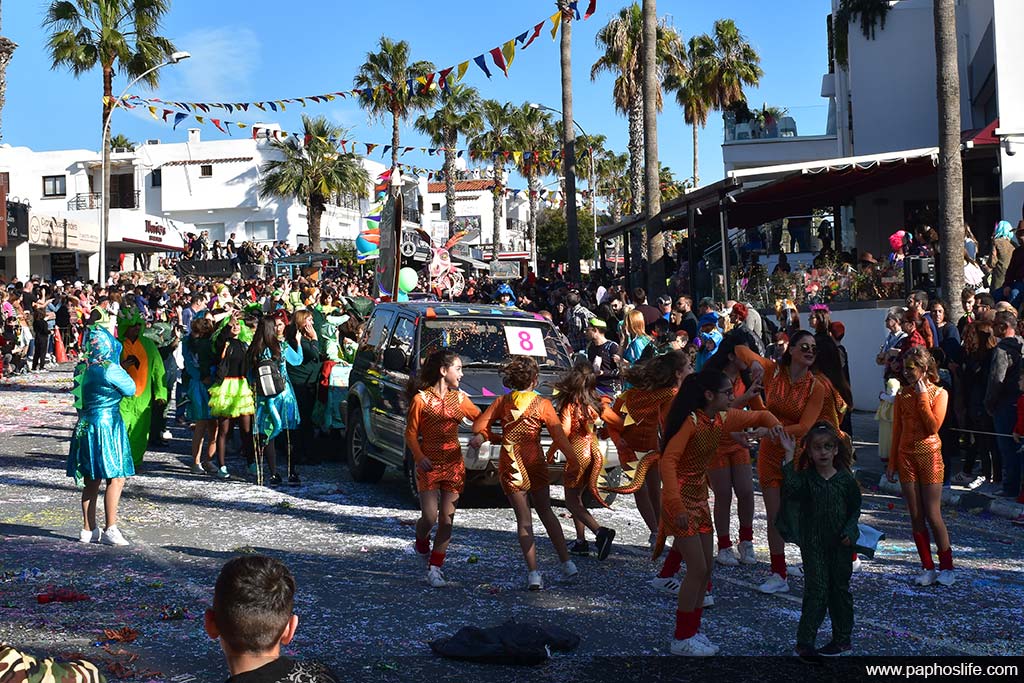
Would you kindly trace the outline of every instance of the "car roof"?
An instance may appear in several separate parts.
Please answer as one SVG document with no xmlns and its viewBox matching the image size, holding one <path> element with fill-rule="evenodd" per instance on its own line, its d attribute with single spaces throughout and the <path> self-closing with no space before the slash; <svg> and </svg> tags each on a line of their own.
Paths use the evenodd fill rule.
<svg viewBox="0 0 1024 683">
<path fill-rule="evenodd" d="M 455 317 L 468 315 L 505 318 L 517 320 L 547 320 L 539 314 L 523 311 L 516 308 L 482 304 L 475 304 L 429 301 L 412 301 L 397 303 L 384 303 L 376 305 L 375 310 L 387 310 L 406 311 L 417 316 L 425 315 L 428 309 L 433 309 L 437 317 Z"/>
</svg>

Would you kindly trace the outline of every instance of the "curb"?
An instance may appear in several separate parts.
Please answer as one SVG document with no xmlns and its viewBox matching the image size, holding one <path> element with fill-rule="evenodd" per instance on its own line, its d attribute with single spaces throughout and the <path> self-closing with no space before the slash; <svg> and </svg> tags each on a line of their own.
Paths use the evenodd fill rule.
<svg viewBox="0 0 1024 683">
<path fill-rule="evenodd" d="M 963 510 L 984 511 L 994 516 L 1013 520 L 1024 513 L 1024 505 L 1007 498 L 994 498 L 977 492 L 957 490 L 949 487 L 944 487 L 942 493 L 942 505 Z M 855 474 L 857 479 L 862 485 L 875 488 L 884 493 L 899 496 L 903 493 L 899 483 L 890 483 L 884 473 L 880 475 L 876 472 L 859 470 Z"/>
</svg>

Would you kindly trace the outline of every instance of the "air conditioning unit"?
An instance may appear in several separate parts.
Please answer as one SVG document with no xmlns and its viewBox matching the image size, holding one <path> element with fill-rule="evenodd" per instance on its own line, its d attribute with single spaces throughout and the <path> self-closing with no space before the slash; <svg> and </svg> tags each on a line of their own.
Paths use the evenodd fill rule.
<svg viewBox="0 0 1024 683">
<path fill-rule="evenodd" d="M 160 140 L 158 139 L 150 139 L 146 140 L 145 144 L 150 145 L 155 145 L 160 144 Z"/>
</svg>

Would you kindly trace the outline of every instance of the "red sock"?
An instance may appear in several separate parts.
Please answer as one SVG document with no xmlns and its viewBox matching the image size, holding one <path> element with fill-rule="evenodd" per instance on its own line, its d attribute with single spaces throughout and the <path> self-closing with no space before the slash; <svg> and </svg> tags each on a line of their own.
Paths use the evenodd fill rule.
<svg viewBox="0 0 1024 683">
<path fill-rule="evenodd" d="M 753 527 L 748 527 L 740 526 L 739 531 L 739 538 L 740 542 L 753 541 Z"/>
<path fill-rule="evenodd" d="M 429 563 L 431 566 L 442 567 L 445 557 L 445 553 L 443 552 L 434 551 L 430 553 Z"/>
<path fill-rule="evenodd" d="M 674 638 L 678 640 L 684 640 L 692 637 L 696 634 L 699 627 L 697 612 L 685 612 L 676 610 L 676 625 Z"/>
<path fill-rule="evenodd" d="M 855 551 L 852 555 L 852 562 L 856 562 L 858 559 L 858 555 Z"/>
<path fill-rule="evenodd" d="M 786 579 L 787 575 L 786 560 L 784 554 L 770 554 L 771 567 L 773 573 L 778 574 L 781 578 Z"/>
<path fill-rule="evenodd" d="M 706 593 L 710 594 L 712 591 L 712 587 L 713 585 L 711 580 L 709 579 L 706 586 Z"/>
<path fill-rule="evenodd" d="M 672 578 L 680 570 L 682 562 L 682 557 L 680 553 L 672 547 L 668 553 L 662 568 L 658 575 L 659 578 Z"/>
<path fill-rule="evenodd" d="M 943 551 L 938 551 L 939 563 L 939 570 L 953 570 L 952 550 L 951 547 Z"/>
<path fill-rule="evenodd" d="M 918 551 L 922 566 L 926 570 L 930 570 L 934 569 L 934 564 L 931 551 L 929 535 L 927 531 L 921 532 L 913 532 L 913 537 Z"/>
<path fill-rule="evenodd" d="M 430 553 L 430 541 L 429 537 L 421 539 L 416 537 L 415 544 L 416 552 L 423 555 Z"/>
<path fill-rule="evenodd" d="M 718 537 L 718 547 L 720 551 L 732 547 L 732 543 L 728 534 Z"/>
</svg>

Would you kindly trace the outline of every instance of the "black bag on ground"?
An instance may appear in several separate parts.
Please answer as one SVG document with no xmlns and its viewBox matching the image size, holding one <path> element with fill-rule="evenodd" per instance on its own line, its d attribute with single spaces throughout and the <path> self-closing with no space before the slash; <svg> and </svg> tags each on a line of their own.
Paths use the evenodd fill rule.
<svg viewBox="0 0 1024 683">
<path fill-rule="evenodd" d="M 255 385 L 257 395 L 266 398 L 271 398 L 278 395 L 284 391 L 285 387 L 285 380 L 280 370 L 280 362 L 272 358 L 268 358 L 258 361 L 255 369 L 256 379 Z"/>
<path fill-rule="evenodd" d="M 484 628 L 469 626 L 461 628 L 451 637 L 432 641 L 429 645 L 435 654 L 447 658 L 485 663 L 524 665 L 534 665 L 542 663 L 548 659 L 551 651 L 568 652 L 579 646 L 580 638 L 571 632 L 552 626 L 543 626 L 530 622 L 519 623 L 514 620 L 510 620 L 498 626 Z"/>
</svg>

